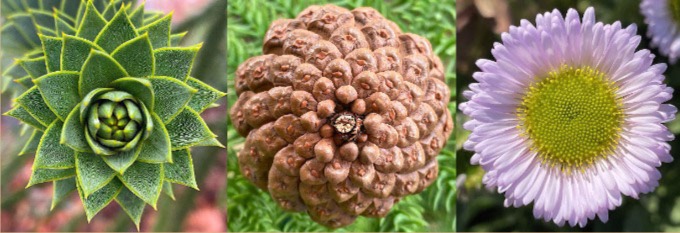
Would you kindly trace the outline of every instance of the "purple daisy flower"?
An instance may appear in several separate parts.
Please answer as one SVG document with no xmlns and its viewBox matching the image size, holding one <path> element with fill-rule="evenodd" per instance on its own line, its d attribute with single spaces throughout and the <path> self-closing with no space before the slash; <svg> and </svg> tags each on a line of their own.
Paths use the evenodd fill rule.
<svg viewBox="0 0 680 233">
<path fill-rule="evenodd" d="M 519 27 L 511 26 L 508 33 L 501 34 L 502 43 L 495 43 L 492 51 L 495 61 L 480 59 L 476 64 L 482 71 L 472 74 L 476 82 L 463 94 L 469 101 L 460 105 L 462 112 L 471 118 L 463 127 L 472 132 L 464 145 L 465 150 L 475 151 L 470 163 L 481 166 L 486 171 L 482 183 L 505 194 L 505 207 L 533 204 L 534 217 L 560 225 L 583 226 L 597 215 L 605 223 L 608 218 L 608 211 L 620 206 L 623 195 L 638 198 L 639 194 L 651 192 L 657 185 L 661 175 L 657 168 L 664 162 L 671 162 L 670 146 L 667 142 L 675 137 L 663 124 L 674 119 L 677 110 L 673 105 L 663 103 L 671 99 L 673 90 L 663 83 L 666 64 L 652 64 L 654 56 L 649 50 L 635 51 L 640 41 L 635 24 L 623 29 L 620 23 L 606 24 L 595 21 L 594 8 L 587 8 L 582 21 L 576 10 L 570 9 L 565 17 L 557 10 L 537 15 L 536 26 L 523 19 Z"/>
<path fill-rule="evenodd" d="M 670 63 L 674 64 L 680 56 L 680 2 L 671 0 L 643 0 L 640 5 L 641 11 L 645 18 L 644 22 L 648 25 L 647 35 L 651 40 L 651 46 L 659 49 L 659 52 L 665 56 L 669 57 Z"/>
</svg>

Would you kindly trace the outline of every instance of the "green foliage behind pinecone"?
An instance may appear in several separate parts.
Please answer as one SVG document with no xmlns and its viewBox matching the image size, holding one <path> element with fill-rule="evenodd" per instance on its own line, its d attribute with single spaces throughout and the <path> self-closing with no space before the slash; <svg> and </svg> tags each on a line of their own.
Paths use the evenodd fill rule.
<svg viewBox="0 0 680 233">
<path fill-rule="evenodd" d="M 101 12 L 92 0 L 80 4 L 76 25 L 68 30 L 58 30 L 53 34 L 39 33 L 42 50 L 30 54 L 19 60 L 18 64 L 27 75 L 21 82 L 29 89 L 15 99 L 15 106 L 7 114 L 34 128 L 32 135 L 21 153 L 37 151 L 28 187 L 39 183 L 54 182 L 53 207 L 74 189 L 78 191 L 89 220 L 114 199 L 138 226 L 146 203 L 155 208 L 162 189 L 172 197 L 171 182 L 197 189 L 190 150 L 194 146 L 222 146 L 199 115 L 225 94 L 194 78 L 189 76 L 194 58 L 201 46 L 176 47 L 184 34 L 170 34 L 171 15 L 144 12 L 144 7 L 132 8 L 130 4 L 122 4 L 118 1 L 109 2 Z"/>
</svg>

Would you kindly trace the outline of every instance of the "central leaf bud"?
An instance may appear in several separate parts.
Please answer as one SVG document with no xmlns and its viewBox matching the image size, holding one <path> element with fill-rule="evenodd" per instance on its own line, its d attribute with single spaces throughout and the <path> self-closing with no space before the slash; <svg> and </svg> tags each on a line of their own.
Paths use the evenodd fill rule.
<svg viewBox="0 0 680 233">
<path fill-rule="evenodd" d="M 86 135 L 87 141 L 95 154 L 106 155 L 112 155 L 129 151 L 137 147 L 139 143 L 147 137 L 153 126 L 148 111 L 142 102 L 127 92 L 110 89 L 96 89 L 86 96 L 81 113 L 83 122 L 86 127 Z"/>
</svg>

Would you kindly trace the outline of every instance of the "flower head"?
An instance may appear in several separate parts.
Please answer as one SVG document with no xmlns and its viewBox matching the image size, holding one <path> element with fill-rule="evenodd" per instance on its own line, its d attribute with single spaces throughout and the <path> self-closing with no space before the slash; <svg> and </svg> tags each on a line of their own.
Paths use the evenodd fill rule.
<svg viewBox="0 0 680 233">
<path fill-rule="evenodd" d="M 680 1 L 674 0 L 642 0 L 640 5 L 641 11 L 645 18 L 644 22 L 648 25 L 647 36 L 651 38 L 651 46 L 657 48 L 661 54 L 669 57 L 670 63 L 674 64 L 680 56 Z"/>
<path fill-rule="evenodd" d="M 460 105 L 462 112 L 472 118 L 463 127 L 472 132 L 463 148 L 475 152 L 470 163 L 481 165 L 486 172 L 482 181 L 489 187 L 493 187 L 505 195 L 505 205 L 518 207 L 532 203 L 534 216 L 561 225 L 565 224 L 585 226 L 588 220 L 597 216 L 603 221 L 607 221 L 609 211 L 620 205 L 624 195 L 638 198 L 640 193 L 651 192 L 658 184 L 660 174 L 657 168 L 664 162 L 672 161 L 668 142 L 674 137 L 663 124 L 675 118 L 676 107 L 664 103 L 671 98 L 673 89 L 663 84 L 665 64 L 651 64 L 654 57 L 648 50 L 634 51 L 640 40 L 634 24 L 623 29 L 620 23 L 606 24 L 595 21 L 594 9 L 588 7 L 582 20 L 574 9 L 570 9 L 565 17 L 557 10 L 537 15 L 535 26 L 526 20 L 502 35 L 502 43 L 496 43 L 492 51 L 495 61 L 481 59 L 476 63 L 481 70 L 472 76 L 477 80 L 464 95 L 469 101 Z"/>
<path fill-rule="evenodd" d="M 23 152 L 37 151 L 29 186 L 45 182 L 54 182 L 53 207 L 70 192 L 77 189 L 89 220 L 114 199 L 138 226 L 146 203 L 155 207 L 162 189 L 172 196 L 171 182 L 197 189 L 189 147 L 197 146 L 221 146 L 199 114 L 225 94 L 188 75 L 200 46 L 177 47 L 183 34 L 170 34 L 171 15 L 146 14 L 143 7 L 135 8 L 117 1 L 110 1 L 101 13 L 92 1 L 82 2 L 73 30 L 59 31 L 53 35 L 39 34 L 43 49 L 18 61 L 27 74 L 26 86 L 28 90 L 15 99 L 15 107 L 5 114 L 14 117 L 33 128 L 33 133 Z"/>
</svg>

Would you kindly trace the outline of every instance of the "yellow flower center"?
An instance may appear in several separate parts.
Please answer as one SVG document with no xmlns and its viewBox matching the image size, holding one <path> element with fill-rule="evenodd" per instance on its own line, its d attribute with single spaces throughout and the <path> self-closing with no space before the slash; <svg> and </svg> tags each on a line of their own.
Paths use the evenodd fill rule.
<svg viewBox="0 0 680 233">
<path fill-rule="evenodd" d="M 520 120 L 519 127 L 530 140 L 532 150 L 537 152 L 543 163 L 552 166 L 557 166 L 563 171 L 569 173 L 574 170 L 583 170 L 597 160 L 606 157 L 615 147 L 619 139 L 623 120 L 622 101 L 615 95 L 616 87 L 606 79 L 604 74 L 589 67 L 576 68 L 564 66 L 558 70 L 550 73 L 546 77 L 538 80 L 530 86 L 517 110 L 517 114 Z"/>
</svg>

